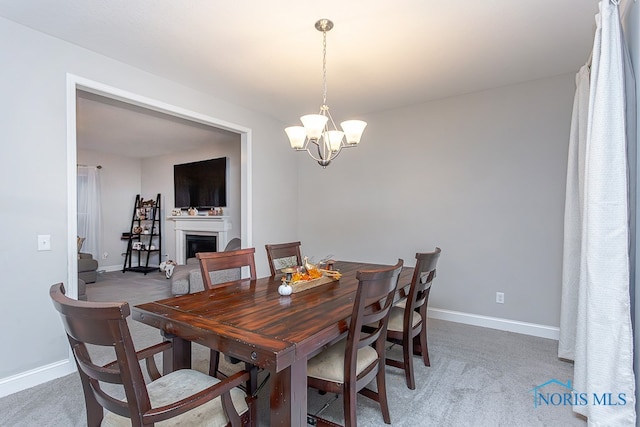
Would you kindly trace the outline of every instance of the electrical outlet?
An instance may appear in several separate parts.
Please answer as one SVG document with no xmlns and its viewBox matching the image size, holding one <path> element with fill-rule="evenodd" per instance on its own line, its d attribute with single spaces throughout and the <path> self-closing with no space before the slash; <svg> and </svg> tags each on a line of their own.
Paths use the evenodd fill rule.
<svg viewBox="0 0 640 427">
<path fill-rule="evenodd" d="M 503 304 L 504 304 L 504 293 L 502 292 L 496 292 L 496 303 Z"/>
</svg>

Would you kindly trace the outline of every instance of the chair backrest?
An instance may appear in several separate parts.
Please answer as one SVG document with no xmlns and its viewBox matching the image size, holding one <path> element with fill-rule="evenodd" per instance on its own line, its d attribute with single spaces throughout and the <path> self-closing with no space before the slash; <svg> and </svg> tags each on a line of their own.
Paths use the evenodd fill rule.
<svg viewBox="0 0 640 427">
<path fill-rule="evenodd" d="M 241 279 L 241 267 L 249 267 L 249 278 L 254 281 L 256 277 L 255 259 L 254 256 L 255 252 L 255 248 L 248 248 L 233 251 L 217 252 L 200 252 L 195 255 L 199 260 L 203 280 L 206 288 L 211 289 L 216 286 Z"/>
<path fill-rule="evenodd" d="M 412 325 L 412 317 L 414 311 L 419 311 L 423 319 L 425 319 L 427 306 L 432 282 L 436 275 L 436 267 L 442 250 L 437 246 L 433 252 L 423 253 L 416 253 L 416 263 L 409 293 L 407 297 L 404 325 Z"/>
<path fill-rule="evenodd" d="M 66 296 L 64 286 L 60 283 L 50 287 L 50 296 L 56 310 L 60 313 L 81 379 L 87 406 L 89 425 L 99 425 L 102 418 L 102 407 L 117 414 L 137 420 L 134 424 L 142 425 L 142 415 L 151 409 L 151 405 L 145 382 L 126 320 L 131 311 L 127 302 L 102 303 L 77 301 Z M 92 359 L 87 348 L 87 344 L 103 347 L 110 347 L 115 351 L 116 361 L 105 366 L 97 365 Z M 123 385 L 126 398 L 126 402 L 111 395 L 101 386 L 101 382 Z"/>
<path fill-rule="evenodd" d="M 355 299 L 347 338 L 345 358 L 345 382 L 355 382 L 357 390 L 369 383 L 375 376 L 379 369 L 384 369 L 386 332 L 389 313 L 392 306 L 398 282 L 399 275 L 403 265 L 403 260 L 399 259 L 396 265 L 374 270 L 358 271 L 356 277 L 359 282 Z M 358 350 L 371 345 L 375 347 L 379 357 L 376 366 L 361 373 L 357 379 L 355 375 L 356 370 Z"/>
<path fill-rule="evenodd" d="M 280 244 L 267 244 L 265 247 L 271 272 L 271 276 L 274 276 L 279 273 L 282 268 L 294 266 L 302 266 L 301 246 L 301 242 L 297 241 L 297 242 L 284 243 Z"/>
</svg>

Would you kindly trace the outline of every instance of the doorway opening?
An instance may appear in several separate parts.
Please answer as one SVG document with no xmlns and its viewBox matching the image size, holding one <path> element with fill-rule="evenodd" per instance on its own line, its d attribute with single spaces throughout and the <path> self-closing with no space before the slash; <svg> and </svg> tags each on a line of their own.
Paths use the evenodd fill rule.
<svg viewBox="0 0 640 427">
<path fill-rule="evenodd" d="M 239 135 L 240 145 L 240 234 L 244 245 L 248 246 L 252 245 L 251 190 L 251 132 L 249 128 L 189 110 L 182 107 L 149 98 L 77 76 L 68 74 L 67 79 L 67 156 L 68 232 L 68 277 L 67 281 L 70 295 L 77 295 L 77 258 L 75 253 L 77 229 L 77 178 L 76 174 L 77 154 L 77 91 L 83 91 L 160 113 L 167 114 L 176 118 L 193 122 L 202 125 L 224 130 Z"/>
</svg>

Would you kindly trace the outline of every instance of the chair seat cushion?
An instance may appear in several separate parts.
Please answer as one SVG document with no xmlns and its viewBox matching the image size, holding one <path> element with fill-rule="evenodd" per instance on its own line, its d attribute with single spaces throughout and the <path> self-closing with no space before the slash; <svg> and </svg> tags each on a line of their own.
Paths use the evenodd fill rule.
<svg viewBox="0 0 640 427">
<path fill-rule="evenodd" d="M 344 363 L 346 347 L 346 340 L 345 338 L 314 357 L 308 361 L 307 376 L 337 383 L 344 383 Z M 373 362 L 378 359 L 378 354 L 374 348 L 370 347 L 365 347 L 358 350 L 356 373 L 358 375 Z"/>
<path fill-rule="evenodd" d="M 398 307 L 397 305 L 392 307 L 390 311 L 388 325 L 386 330 L 393 331 L 403 331 L 404 325 L 403 326 L 404 318 L 404 307 Z M 420 313 L 415 312 L 412 319 L 412 327 L 416 327 L 420 323 L 422 319 Z"/>
<path fill-rule="evenodd" d="M 197 371 L 189 369 L 183 369 L 168 374 L 150 383 L 147 387 L 152 407 L 156 408 L 179 400 L 193 394 L 198 390 L 204 389 L 218 383 L 218 379 Z M 225 426 L 228 422 L 222 408 L 221 398 L 219 397 L 201 406 L 195 408 L 179 416 L 154 424 L 158 427 L 165 426 Z M 111 427 L 132 426 L 129 419 L 107 411 L 101 425 Z M 240 415 L 248 410 L 244 391 L 234 387 L 231 391 L 232 402 Z"/>
</svg>

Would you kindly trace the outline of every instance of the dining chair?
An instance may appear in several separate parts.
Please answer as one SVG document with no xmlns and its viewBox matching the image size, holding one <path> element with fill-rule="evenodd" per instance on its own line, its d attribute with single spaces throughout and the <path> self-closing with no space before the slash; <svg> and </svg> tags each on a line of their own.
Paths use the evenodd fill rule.
<svg viewBox="0 0 640 427">
<path fill-rule="evenodd" d="M 200 267 L 205 289 L 211 289 L 231 282 L 240 280 L 242 277 L 242 267 L 249 267 L 249 279 L 256 280 L 255 253 L 255 248 L 248 248 L 229 251 L 219 252 L 200 252 L 195 254 L 200 263 Z M 218 351 L 211 349 L 209 374 L 214 377 L 221 378 L 227 377 L 219 370 L 220 362 L 220 355 Z M 234 358 L 228 358 L 228 361 L 233 364 L 241 362 Z"/>
<path fill-rule="evenodd" d="M 356 394 L 359 393 L 379 403 L 385 424 L 391 424 L 386 392 L 385 371 L 385 339 L 389 312 L 392 304 L 403 262 L 400 258 L 396 265 L 385 268 L 357 272 L 358 285 L 346 338 L 337 342 L 310 359 L 307 366 L 307 382 L 309 386 L 324 392 L 343 394 L 345 427 L 356 427 Z M 365 387 L 376 378 L 377 392 Z M 366 324 L 375 327 L 363 328 Z"/>
<path fill-rule="evenodd" d="M 195 255 L 199 261 L 203 280 L 206 289 L 213 289 L 214 287 L 241 279 L 241 267 L 249 267 L 249 277 L 252 281 L 256 279 L 255 257 L 255 248 L 248 248 L 229 251 L 219 252 L 200 252 Z"/>
<path fill-rule="evenodd" d="M 279 273 L 282 268 L 302 265 L 301 246 L 301 242 L 295 242 L 276 244 L 268 244 L 264 246 L 266 250 L 271 273 L 271 277 Z"/>
<path fill-rule="evenodd" d="M 131 310 L 127 302 L 95 302 L 77 301 L 66 296 L 63 284 L 59 283 L 50 287 L 50 296 L 54 306 L 61 316 L 80 376 L 84 394 L 88 426 L 150 426 L 161 421 L 163 425 L 195 425 L 203 419 L 210 421 L 208 425 L 225 426 L 256 425 L 257 412 L 252 381 L 255 372 L 241 371 L 222 381 L 193 369 L 182 369 L 161 376 L 153 356 L 163 352 L 165 358 L 171 350 L 171 342 L 165 341 L 136 352 L 127 322 Z M 94 355 L 97 348 L 111 348 L 110 352 L 115 354 L 116 360 L 105 365 L 98 365 L 88 350 L 89 344 Z M 140 363 L 143 359 L 146 363 L 149 380 L 146 384 Z M 248 393 L 243 392 L 238 386 L 247 384 Z"/>
<path fill-rule="evenodd" d="M 401 345 L 403 350 L 403 360 L 401 361 L 387 357 L 385 364 L 405 370 L 406 383 L 409 389 L 415 389 L 415 381 L 413 361 L 413 353 L 421 355 L 425 366 L 430 366 L 427 339 L 427 309 L 429 296 L 433 280 L 436 276 L 436 266 L 442 250 L 437 246 L 433 252 L 416 254 L 416 264 L 407 295 L 404 290 L 400 290 L 401 296 L 405 298 L 391 308 L 387 330 L 387 341 Z"/>
</svg>

